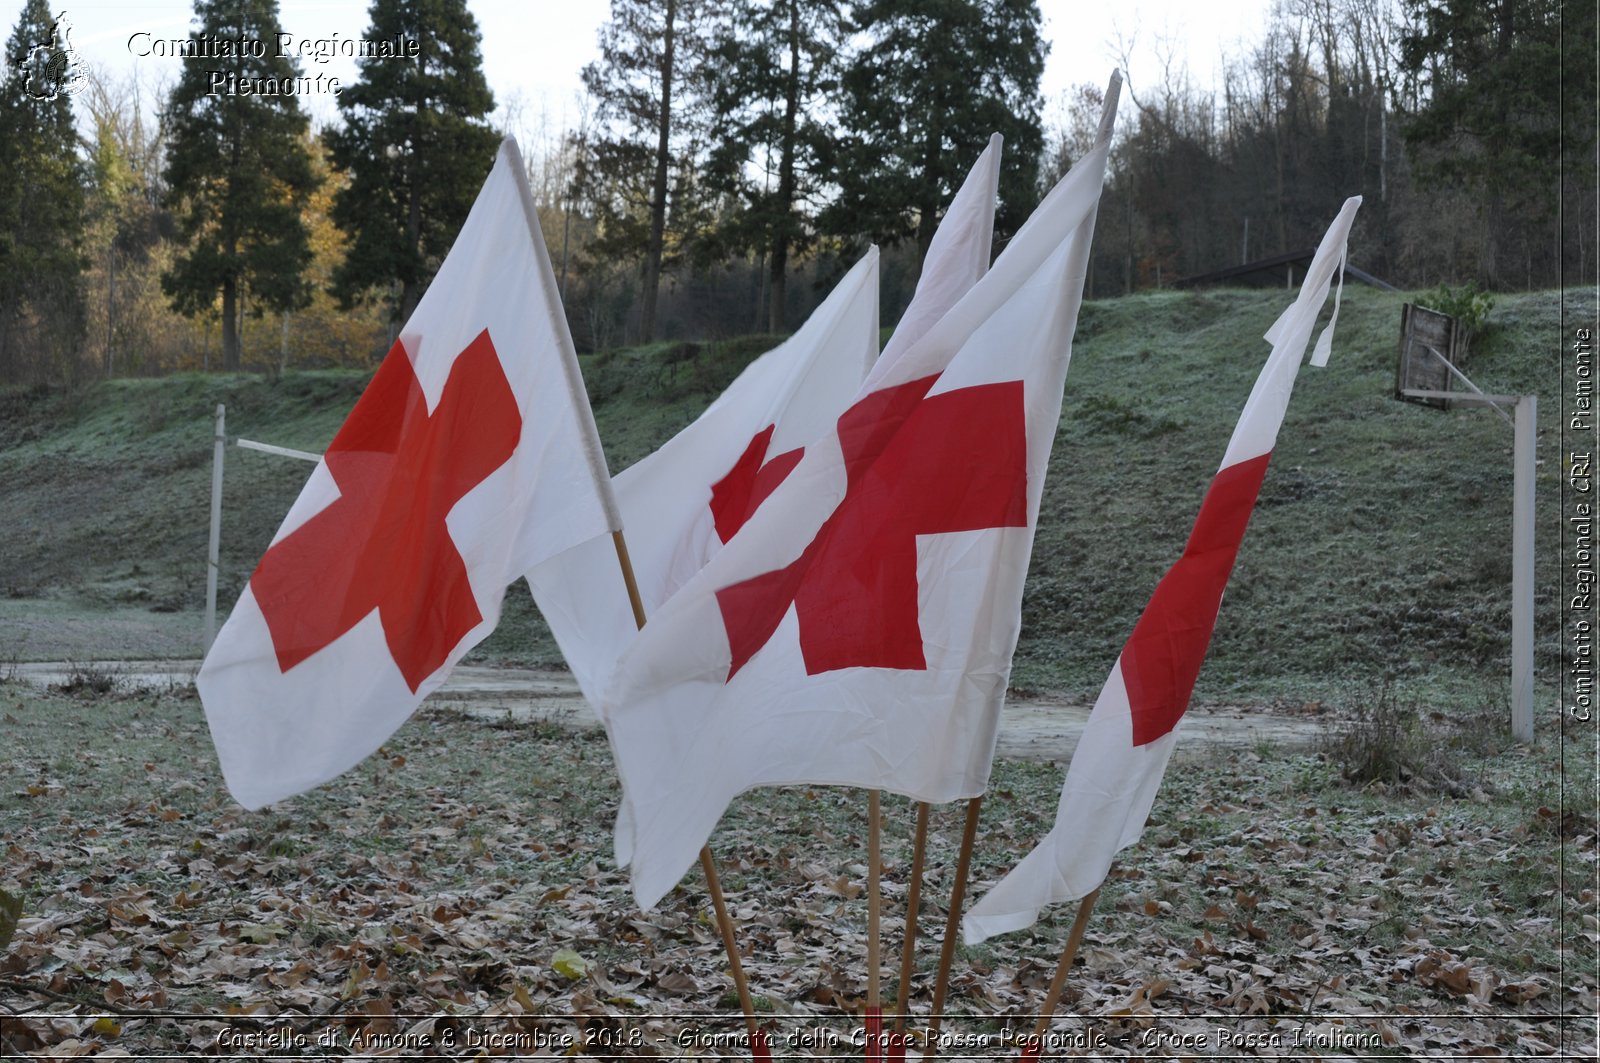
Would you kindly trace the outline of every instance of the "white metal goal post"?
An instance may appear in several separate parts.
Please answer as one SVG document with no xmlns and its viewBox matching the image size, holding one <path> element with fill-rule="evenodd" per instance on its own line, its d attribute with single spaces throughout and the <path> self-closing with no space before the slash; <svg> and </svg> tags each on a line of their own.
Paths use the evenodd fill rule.
<svg viewBox="0 0 1600 1063">
<path fill-rule="evenodd" d="M 1400 400 L 1447 409 L 1454 405 L 1491 408 L 1513 428 L 1512 596 L 1511 609 L 1511 732 L 1517 741 L 1531 744 L 1534 740 L 1534 595 L 1536 435 L 1537 397 L 1533 395 L 1487 395 L 1454 363 L 1466 349 L 1457 320 L 1445 314 L 1408 304 L 1404 305 L 1395 395 Z M 1467 391 L 1450 390 L 1452 382 L 1463 384 Z M 1504 407 L 1513 406 L 1511 415 Z"/>
<path fill-rule="evenodd" d="M 219 568 L 220 530 L 224 459 L 226 442 L 225 427 L 225 405 L 219 404 L 216 409 L 214 437 L 212 491 L 211 498 L 204 642 L 202 652 L 208 654 L 216 634 L 216 604 Z M 239 447 L 312 463 L 320 461 L 321 455 L 306 451 L 240 438 L 234 442 Z"/>
</svg>

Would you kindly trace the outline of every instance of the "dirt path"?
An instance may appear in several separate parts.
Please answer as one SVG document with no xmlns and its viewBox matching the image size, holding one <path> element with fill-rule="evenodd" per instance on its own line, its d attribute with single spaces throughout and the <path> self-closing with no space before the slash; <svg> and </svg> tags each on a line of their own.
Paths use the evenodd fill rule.
<svg viewBox="0 0 1600 1063">
<path fill-rule="evenodd" d="M 475 716 L 545 721 L 575 728 L 600 726 L 569 675 L 524 669 L 465 666 L 456 668 L 443 687 L 424 704 L 424 711 L 463 711 Z M 1320 735 L 1322 716 L 1284 715 L 1253 707 L 1197 706 L 1188 711 L 1182 723 L 1182 745 L 1251 749 L 1262 742 L 1281 747 L 1309 745 Z M 1009 699 L 1004 710 L 997 752 L 999 756 L 1045 761 L 1064 761 L 1071 755 L 1092 706 L 1063 699 L 1030 697 Z M 21 663 L 14 666 L 15 677 L 43 688 L 67 682 L 73 674 L 105 673 L 126 689 L 190 687 L 200 662 L 192 660 Z"/>
</svg>

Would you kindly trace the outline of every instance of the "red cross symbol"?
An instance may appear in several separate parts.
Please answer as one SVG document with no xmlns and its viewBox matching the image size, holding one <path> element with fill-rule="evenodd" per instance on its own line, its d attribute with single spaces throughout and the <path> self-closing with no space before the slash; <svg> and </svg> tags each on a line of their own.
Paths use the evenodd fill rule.
<svg viewBox="0 0 1600 1063">
<path fill-rule="evenodd" d="M 764 460 L 776 426 L 771 424 L 754 436 L 744 452 L 727 474 L 712 487 L 711 509 L 717 534 L 724 544 L 742 527 L 761 504 L 786 477 L 803 456 L 804 447 L 791 450 Z"/>
<path fill-rule="evenodd" d="M 1271 456 L 1270 452 L 1221 469 L 1210 486 L 1182 556 L 1161 580 L 1122 652 L 1121 667 L 1130 705 L 1134 746 L 1140 746 L 1156 740 L 1172 731 L 1188 706 L 1213 633 L 1222 598 Z"/>
<path fill-rule="evenodd" d="M 790 565 L 722 589 L 716 593 L 732 651 L 729 679 L 766 644 L 792 603 L 799 617 L 801 649 L 808 675 L 850 667 L 926 669 L 918 611 L 916 536 L 1027 525 L 1027 449 L 1022 381 L 973 386 L 926 397 L 938 376 L 931 376 L 869 394 L 839 417 L 838 432 L 847 475 L 847 494 L 800 557 Z"/>
<path fill-rule="evenodd" d="M 406 350 L 396 343 L 323 457 L 339 489 L 340 497 L 268 549 L 249 583 L 269 628 L 281 671 L 287 671 L 326 646 L 377 609 L 390 653 L 412 692 L 445 662 L 451 649 L 482 619 L 461 557 L 451 539 L 445 519 L 457 502 L 509 458 L 520 438 L 522 420 L 516 401 L 486 329 L 456 358 L 436 408 L 430 413 Z"/>
</svg>

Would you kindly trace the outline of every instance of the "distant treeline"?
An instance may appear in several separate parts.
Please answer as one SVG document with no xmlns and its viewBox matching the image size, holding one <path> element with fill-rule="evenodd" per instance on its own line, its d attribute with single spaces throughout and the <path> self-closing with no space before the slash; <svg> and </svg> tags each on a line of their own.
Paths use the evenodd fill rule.
<svg viewBox="0 0 1600 1063">
<path fill-rule="evenodd" d="M 116 83 L 78 68 L 44 0 L 28 0 L 7 45 L 0 129 L 0 380 L 22 382 L 206 367 L 366 364 L 382 354 L 448 251 L 505 132 L 519 134 L 579 349 L 793 329 L 870 241 L 882 245 L 885 324 L 907 303 L 939 214 L 993 131 L 1006 139 L 995 239 L 1002 246 L 1057 177 L 1090 146 L 1100 113 L 1100 80 L 1046 102 L 1038 91 L 1047 48 L 1036 0 L 613 0 L 576 118 L 562 123 L 495 100 L 482 73 L 479 31 L 463 0 L 374 0 L 365 37 L 416 41 L 416 58 L 368 57 L 338 97 L 339 123 L 313 131 L 295 96 L 216 94 L 208 72 L 222 68 L 236 83 L 284 82 L 303 73 L 293 58 L 255 49 L 183 69 L 155 101 L 138 81 Z M 1347 195 L 1366 197 L 1351 247 L 1354 264 L 1403 288 L 1452 283 L 1499 289 L 1550 287 L 1594 272 L 1595 7 L 1548 0 L 1283 0 L 1244 52 L 1224 58 L 1217 89 L 1199 89 L 1176 59 L 1155 79 L 1136 70 L 1124 94 L 1091 263 L 1089 295 L 1116 295 L 1312 245 Z M 281 31 L 275 0 L 195 0 L 195 38 L 269 40 Z"/>
</svg>

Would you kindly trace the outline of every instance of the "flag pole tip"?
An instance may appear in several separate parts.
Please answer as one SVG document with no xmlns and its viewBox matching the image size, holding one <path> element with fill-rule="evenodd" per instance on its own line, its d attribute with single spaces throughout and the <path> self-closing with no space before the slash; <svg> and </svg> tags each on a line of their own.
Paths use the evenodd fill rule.
<svg viewBox="0 0 1600 1063">
<path fill-rule="evenodd" d="M 1097 136 L 1097 144 L 1109 142 L 1113 133 L 1123 77 L 1120 70 L 1114 68 L 1109 79 L 1104 99 L 1100 126 Z"/>
</svg>

